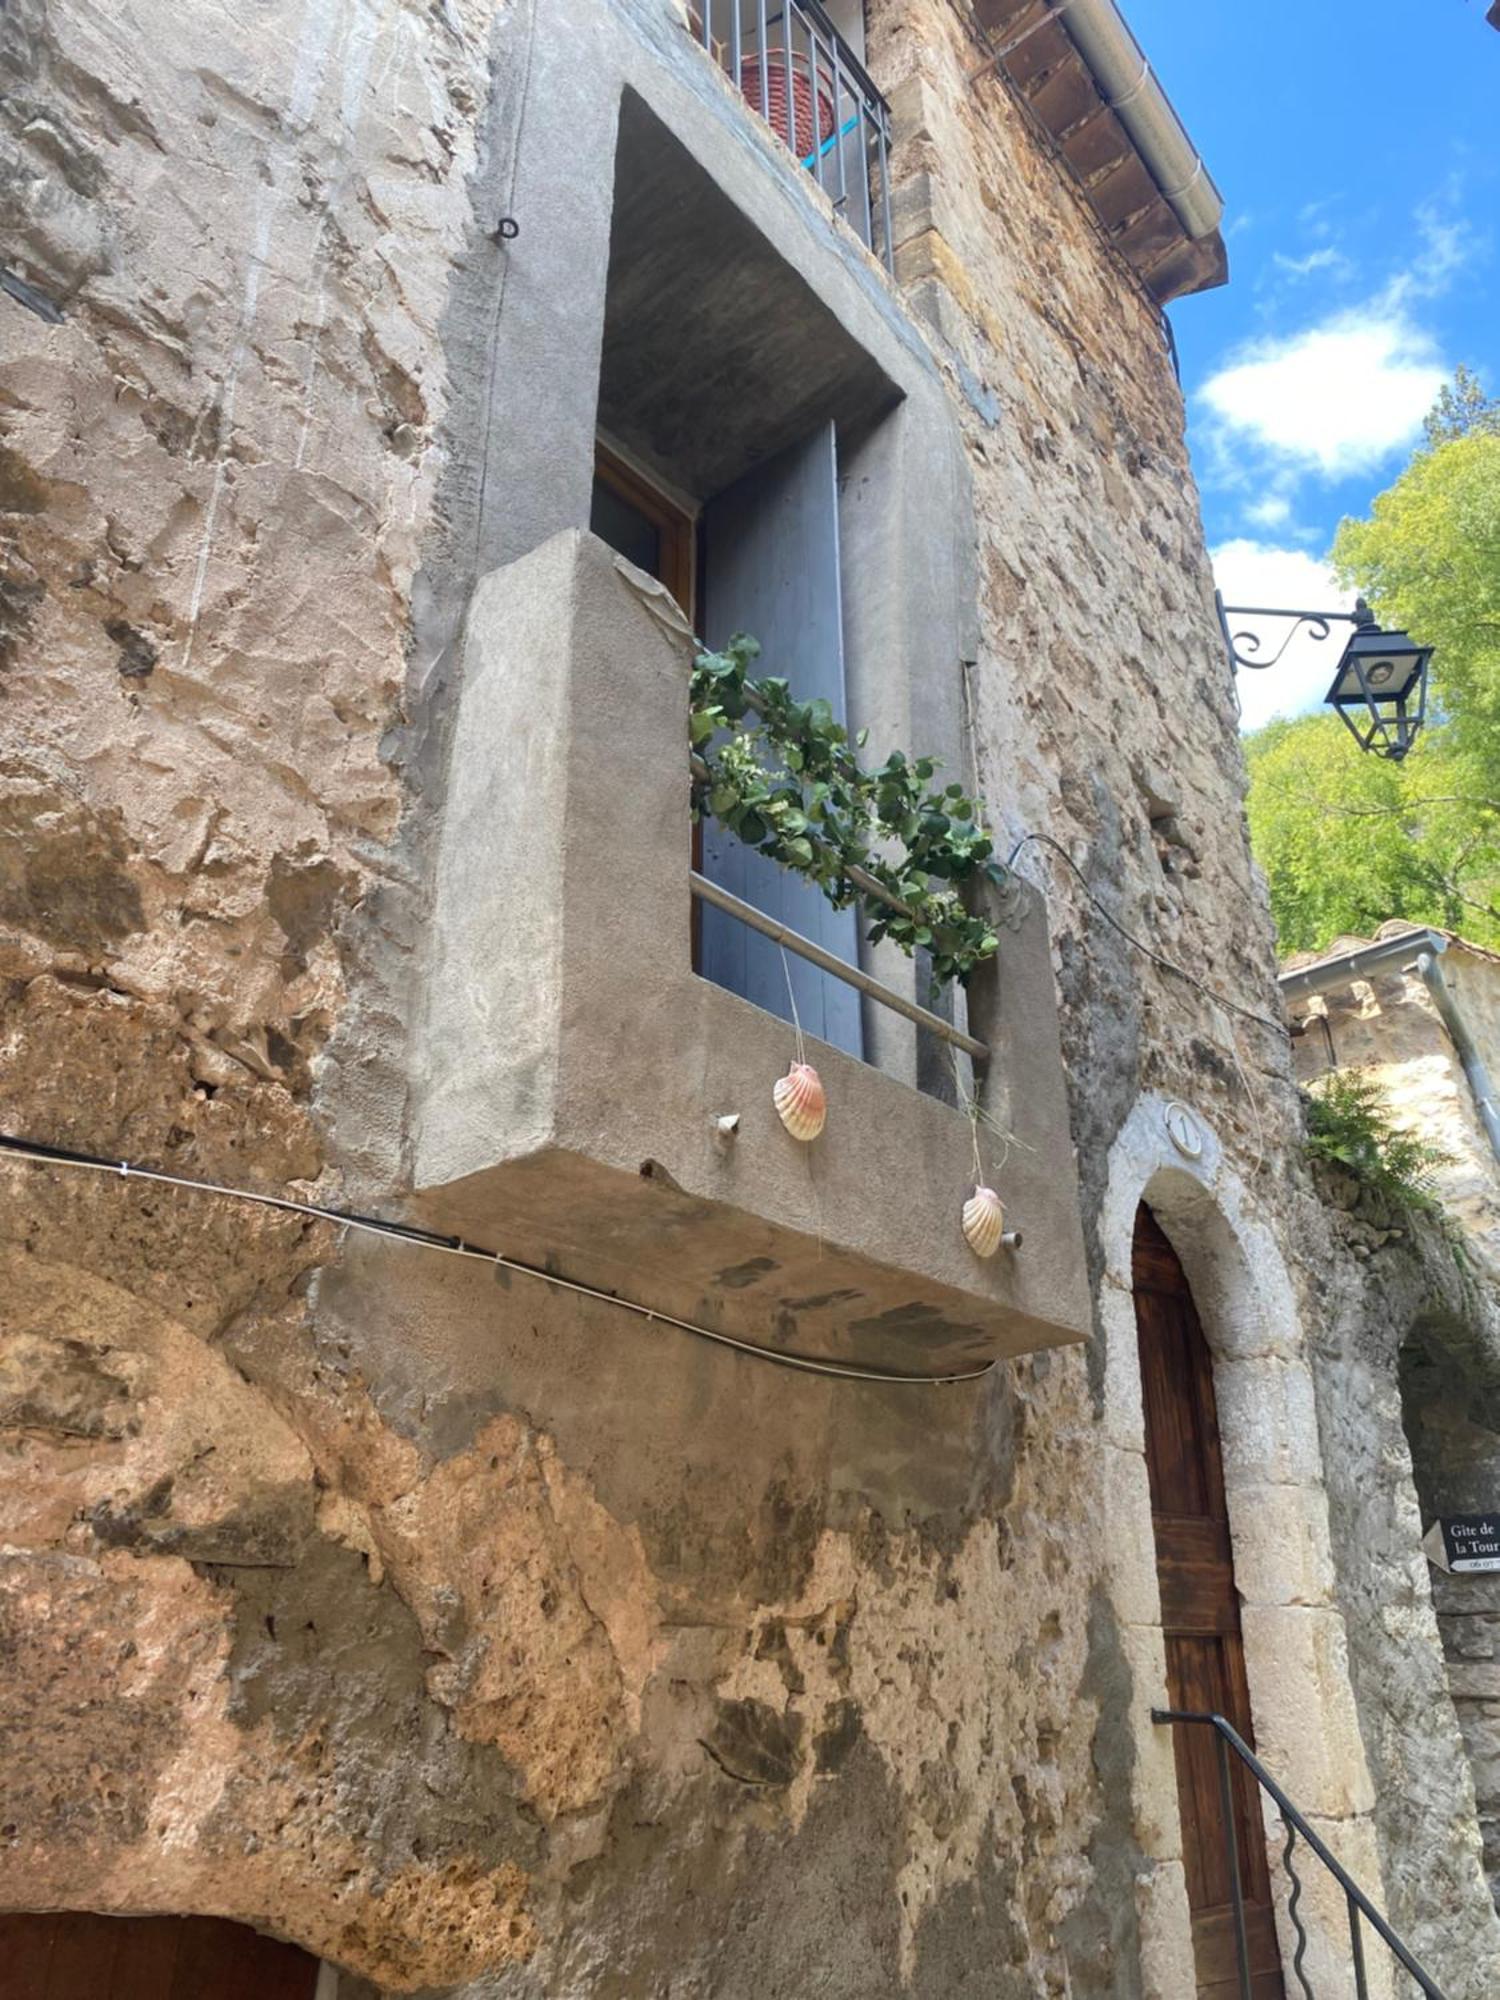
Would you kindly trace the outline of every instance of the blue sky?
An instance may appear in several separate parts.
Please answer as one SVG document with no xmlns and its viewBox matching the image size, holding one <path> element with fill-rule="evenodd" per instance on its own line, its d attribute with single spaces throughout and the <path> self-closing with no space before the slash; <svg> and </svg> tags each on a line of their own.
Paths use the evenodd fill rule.
<svg viewBox="0 0 1500 2000">
<path fill-rule="evenodd" d="M 1322 565 L 1341 515 L 1362 512 L 1405 464 L 1437 387 L 1463 361 L 1500 394 L 1500 34 L 1484 21 L 1484 0 L 1121 0 L 1125 14 L 1224 195 L 1228 287 L 1179 301 L 1171 310 L 1189 404 L 1189 441 L 1220 585 L 1231 603 L 1345 604 Z M 1331 678 L 1340 630 L 1323 647 L 1300 639 L 1277 669 L 1239 676 L 1246 726 L 1318 704 Z"/>
</svg>

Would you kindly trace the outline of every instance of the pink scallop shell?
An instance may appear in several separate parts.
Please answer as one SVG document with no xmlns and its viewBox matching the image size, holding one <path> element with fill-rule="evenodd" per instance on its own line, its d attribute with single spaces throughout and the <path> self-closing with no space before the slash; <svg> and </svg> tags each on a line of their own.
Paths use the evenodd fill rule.
<svg viewBox="0 0 1500 2000">
<path fill-rule="evenodd" d="M 773 1102 L 784 1126 L 794 1138 L 804 1143 L 812 1141 L 823 1131 L 826 1118 L 826 1097 L 820 1077 L 813 1067 L 804 1063 L 794 1063 L 785 1076 L 777 1080 L 773 1088 Z"/>
<path fill-rule="evenodd" d="M 977 1256 L 987 1259 L 995 1255 L 1000 1246 L 1005 1227 L 1004 1207 L 996 1191 L 984 1186 L 976 1186 L 973 1195 L 964 1205 L 962 1213 L 962 1229 L 966 1241 Z"/>
</svg>

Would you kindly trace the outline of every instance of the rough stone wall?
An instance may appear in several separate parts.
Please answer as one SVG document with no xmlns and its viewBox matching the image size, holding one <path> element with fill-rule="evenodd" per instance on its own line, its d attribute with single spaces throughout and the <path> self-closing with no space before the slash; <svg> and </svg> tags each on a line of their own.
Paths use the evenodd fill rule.
<svg viewBox="0 0 1500 2000">
<path fill-rule="evenodd" d="M 1412 1585 L 1396 1583 L 1381 1628 L 1415 1617 L 1425 1632 L 1432 1600 L 1446 1658 L 1445 1685 L 1463 1731 L 1490 1885 L 1500 1894 L 1500 1596 L 1493 1577 L 1443 1575 L 1414 1550 L 1417 1538 L 1443 1514 L 1486 1511 L 1500 1494 L 1500 1405 L 1496 1401 L 1500 1338 L 1493 1311 L 1495 1278 L 1500 1271 L 1500 1174 L 1458 1057 L 1424 983 L 1413 973 L 1397 972 L 1314 996 L 1294 1009 L 1307 1024 L 1296 1044 L 1298 1073 L 1309 1082 L 1337 1063 L 1370 1074 L 1397 1124 L 1420 1135 L 1448 1156 L 1431 1178 L 1461 1247 L 1427 1239 L 1404 1217 L 1352 1218 L 1342 1231 L 1368 1272 L 1357 1314 L 1337 1313 L 1333 1352 L 1349 1341 L 1371 1371 L 1365 1394 L 1355 1394 L 1353 1374 L 1341 1377 L 1336 1423 L 1367 1419 L 1395 1463 L 1410 1459 L 1414 1488 L 1396 1485 L 1386 1526 L 1371 1524 L 1368 1499 L 1350 1526 L 1351 1544 L 1369 1559 L 1365 1584 L 1408 1567 Z M 1378 1733 L 1391 1754 L 1389 1797 L 1444 1799 L 1453 1777 L 1444 1754 L 1426 1782 L 1412 1772 L 1438 1744 L 1429 1720 L 1443 1714 L 1443 1701 L 1422 1649 L 1402 1648 L 1391 1658 L 1379 1698 L 1390 1718 Z M 1500 1062 L 1500 963 L 1454 939 L 1442 967 L 1487 1068 Z M 1355 950 L 1369 940 L 1338 939 L 1335 951 Z"/>
<path fill-rule="evenodd" d="M 202 1910 L 270 1926 L 386 1992 L 488 1983 L 502 1994 L 1138 1994 L 1140 1849 L 1128 1799 L 1149 1687 L 1105 1588 L 1098 1353 L 1081 1349 L 1008 1366 L 979 1391 L 930 1396 L 790 1378 L 467 1264 L 158 1186 L 3 1165 L 5 1901 L 16 1907 Z M 531 13 L 474 0 L 278 0 L 257 12 L 23 0 L 4 14 L 3 218 L 16 285 L 0 297 L 0 612 L 6 626 L 0 879 L 5 1129 L 237 1183 L 397 1201 L 402 1183 L 404 1030 L 421 961 L 423 869 L 440 783 L 446 652 L 481 494 L 483 323 L 453 301 L 504 290 L 492 229 L 508 186 Z M 870 8 L 870 60 L 896 103 L 900 278 L 951 386 L 971 457 L 981 534 L 983 644 L 974 679 L 981 775 L 1005 833 L 1050 832 L 1114 916 L 1220 993 L 1274 1013 L 1271 936 L 1243 840 L 1240 761 L 1175 387 L 1156 319 L 997 83 L 967 88 L 976 53 L 945 0 L 893 0 Z M 1049 893 L 1090 1245 L 1109 1143 L 1143 1088 L 1192 1099 L 1221 1134 L 1278 1229 L 1296 1113 L 1284 1043 L 1131 952 L 1044 849 L 1022 859 Z"/>
<path fill-rule="evenodd" d="M 1427 1563 L 1420 1538 L 1438 1510 L 1465 1511 L 1472 1497 L 1471 1471 L 1451 1449 L 1458 1410 L 1474 1425 L 1493 1407 L 1500 1332 L 1491 1289 L 1432 1222 L 1390 1211 L 1341 1173 L 1321 1173 L 1322 1205 L 1308 1204 L 1307 1231 L 1321 1240 L 1322 1310 L 1315 1324 L 1317 1401 L 1339 1591 L 1349 1628 L 1351 1669 L 1375 1792 L 1392 1921 L 1449 1990 L 1482 1994 L 1492 1984 L 1500 1946 L 1500 1923 L 1473 1891 L 1481 1861 L 1494 1881 L 1496 1803 L 1493 1688 L 1484 1677 L 1496 1643 L 1489 1578 L 1444 1578 Z"/>
<path fill-rule="evenodd" d="M 1231 683 L 1216 645 L 1198 505 L 1183 442 L 1183 410 L 1155 310 L 1101 246 L 1093 221 L 997 82 L 967 87 L 974 47 L 945 8 L 874 10 L 898 131 L 898 273 L 950 371 L 968 435 L 980 516 L 983 649 L 976 676 L 982 782 L 1016 837 L 1040 830 L 1059 840 L 1114 916 L 1213 989 L 1258 1012 L 1275 1015 L 1269 924 L 1248 853 L 1241 804 L 1244 785 Z M 1283 1038 L 1232 1017 L 1185 982 L 1160 974 L 1087 910 L 1075 880 L 1043 850 L 1021 856 L 1053 900 L 1081 1171 L 1097 1185 L 1109 1143 L 1140 1087 L 1185 1090 L 1239 1137 L 1247 1158 L 1287 1140 L 1289 1099 Z"/>
<path fill-rule="evenodd" d="M 312 1074 L 348 996 L 339 939 L 352 910 L 378 901 L 404 796 L 382 741 L 399 718 L 414 571 L 431 531 L 445 371 L 435 328 L 468 229 L 477 110 L 488 89 L 490 6 L 285 4 L 246 20 L 228 9 L 21 3 L 1 21 L 4 255 L 24 287 L 0 299 L 4 826 L 0 865 L 6 1128 L 272 1190 L 328 1174 L 327 1120 L 311 1112 Z M 253 1918 L 399 1986 L 456 1979 L 527 1943 L 518 1863 L 530 1833 L 499 1753 L 442 1729 L 416 1615 L 341 1535 L 347 1502 L 326 1455 L 346 1448 L 384 1491 L 394 1439 L 370 1418 L 360 1387 L 321 1367 L 308 1337 L 303 1291 L 331 1236 L 265 1211 L 9 1167 L 3 1204 L 5 1353 L 8 1900 L 23 1905 L 206 1910 Z M 274 1706 L 259 1699 L 264 1649 L 288 1663 Z M 240 1344 L 278 1355 L 273 1386 L 239 1356 Z"/>
<path fill-rule="evenodd" d="M 1493 1312 L 1460 1319 L 1439 1310 L 1418 1317 L 1402 1357 L 1403 1408 L 1424 1529 L 1443 1515 L 1492 1512 L 1500 1481 L 1500 1332 Z M 1469 1757 L 1485 1862 L 1494 1894 L 1500 1900 L 1500 1589 L 1493 1574 L 1446 1574 L 1434 1569 L 1429 1580 L 1447 1660 L 1447 1682 Z"/>
</svg>

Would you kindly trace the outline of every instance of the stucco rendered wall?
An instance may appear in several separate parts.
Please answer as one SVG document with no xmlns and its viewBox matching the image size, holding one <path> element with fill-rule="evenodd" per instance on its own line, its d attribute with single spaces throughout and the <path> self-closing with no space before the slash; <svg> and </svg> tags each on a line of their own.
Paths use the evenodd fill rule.
<svg viewBox="0 0 1500 2000">
<path fill-rule="evenodd" d="M 342 1994 L 458 1989 L 497 1995 L 1163 1995 L 1180 1990 L 1186 1920 L 1165 1743 L 1147 1716 L 1164 1691 L 1139 1466 L 1104 1448 L 1121 1423 L 1102 1330 L 1122 1309 L 1111 1152 L 1142 1101 L 1184 1099 L 1206 1126 L 1239 1223 L 1286 1268 L 1277 1339 L 1300 1353 L 1332 1252 L 1298 1226 L 1297 1116 L 1266 915 L 1244 843 L 1240 750 L 1172 374 L 1158 320 L 999 84 L 967 85 L 977 54 L 947 0 L 877 0 L 868 57 L 895 106 L 899 286 L 893 288 L 736 103 L 665 0 L 269 0 L 262 8 L 21 0 L 0 16 L 0 223 L 19 289 L 0 294 L 0 776 L 0 1104 L 5 1130 L 222 1181 L 397 1210 L 411 1179 L 407 1108 L 458 629 L 478 576 L 584 518 L 577 463 L 525 404 L 573 379 L 586 437 L 600 275 L 563 252 L 607 212 L 613 112 L 601 71 L 659 90 L 766 176 L 767 227 L 887 321 L 950 399 L 973 484 L 978 591 L 950 622 L 975 632 L 976 757 L 1003 848 L 1035 831 L 1059 841 L 1108 912 L 1203 984 L 1161 971 L 1100 920 L 1073 875 L 1034 843 L 1018 865 L 1047 892 L 1098 1333 L 1085 1347 L 1007 1363 L 978 1389 L 936 1393 L 799 1378 L 460 1260 L 197 1194 L 13 1163 L 0 1165 L 3 1904 L 220 1913 L 277 1930 L 340 1966 Z M 1369 1868 L 1366 1758 L 1355 1731 L 1322 1752 Z M 1338 1610 L 1320 1599 L 1318 1659 L 1289 1671 L 1347 1715 Z M 1296 1482 L 1319 1507 L 1319 1425 L 1301 1409 Z M 507 340 L 533 355 L 530 381 L 495 367 Z M 1271 1564 L 1267 1602 L 1292 1603 L 1296 1581 Z M 1269 1619 L 1260 1688 L 1283 1669 Z"/>
</svg>

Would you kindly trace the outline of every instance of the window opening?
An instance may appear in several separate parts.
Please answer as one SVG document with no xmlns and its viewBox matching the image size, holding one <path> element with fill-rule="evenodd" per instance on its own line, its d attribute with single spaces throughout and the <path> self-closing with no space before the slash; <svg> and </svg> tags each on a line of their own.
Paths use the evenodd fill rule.
<svg viewBox="0 0 1500 2000">
<path fill-rule="evenodd" d="M 589 528 L 633 564 L 665 585 L 691 623 L 695 615 L 694 521 L 692 513 L 602 440 L 597 443 Z"/>
<path fill-rule="evenodd" d="M 784 677 L 801 699 L 823 698 L 847 722 L 838 453 L 846 440 L 866 439 L 899 399 L 890 379 L 765 236 L 639 98 L 626 92 L 621 108 L 597 422 L 607 446 L 598 459 L 593 520 L 599 535 L 663 578 L 710 645 L 747 630 L 761 642 L 763 672 Z M 694 969 L 784 1019 L 792 1018 L 787 974 L 805 1032 L 862 1057 L 861 999 L 852 987 L 792 954 L 722 911 L 697 909 Z M 701 828 L 700 872 L 849 963 L 859 964 L 858 914 L 833 911 L 819 890 L 736 843 L 712 822 Z M 669 576 L 674 492 L 692 510 L 685 586 L 677 590 Z"/>
<path fill-rule="evenodd" d="M 707 505 L 703 513 L 705 635 L 711 645 L 723 645 L 736 631 L 751 630 L 761 643 L 770 672 L 784 676 L 798 700 L 826 700 L 837 718 L 846 721 L 835 429 L 830 422 L 765 465 L 752 469 Z M 713 906 L 701 910 L 701 973 L 784 1019 L 795 1013 L 805 1031 L 855 1056 L 863 1056 L 860 998 L 854 989 Z M 852 965 L 859 964 L 858 913 L 833 909 L 819 888 L 744 845 L 714 820 L 703 824 L 703 872 L 711 880 Z"/>
</svg>

